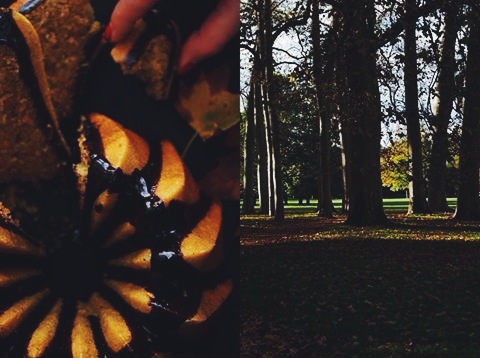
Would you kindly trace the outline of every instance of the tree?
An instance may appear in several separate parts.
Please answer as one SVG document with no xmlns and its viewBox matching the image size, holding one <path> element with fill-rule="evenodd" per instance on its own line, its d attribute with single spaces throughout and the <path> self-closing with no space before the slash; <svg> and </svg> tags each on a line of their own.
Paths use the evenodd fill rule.
<svg viewBox="0 0 480 358">
<path fill-rule="evenodd" d="M 342 212 L 347 213 L 349 209 L 350 180 L 351 176 L 350 171 L 351 156 L 350 139 L 350 118 L 349 113 L 350 109 L 349 102 L 345 56 L 345 40 L 344 21 L 339 11 L 334 11 L 333 17 L 334 51 L 335 55 L 334 59 L 335 73 L 334 75 L 335 91 L 333 95 L 333 100 L 336 105 L 336 115 L 339 128 L 339 138 L 341 155 L 343 194 L 342 199 Z"/>
<path fill-rule="evenodd" d="M 273 58 L 273 53 L 275 40 L 283 33 L 293 27 L 304 23 L 309 16 L 309 12 L 302 5 L 304 0 L 299 0 L 289 17 L 281 13 L 281 4 L 272 4 L 272 0 L 258 0 L 253 2 L 245 2 L 241 4 L 241 13 L 246 15 L 246 19 L 242 19 L 247 26 L 241 30 L 241 48 L 246 49 L 251 55 L 251 72 L 250 81 L 254 81 L 255 90 L 254 101 L 255 114 L 256 144 L 258 158 L 257 165 L 257 177 L 259 189 L 261 212 L 270 214 L 278 220 L 282 220 L 284 216 L 283 201 L 283 184 L 279 134 L 281 129 L 277 110 L 278 102 L 274 85 L 275 65 Z"/>
<path fill-rule="evenodd" d="M 242 209 L 243 213 L 254 213 L 255 201 L 254 183 L 255 177 L 255 163 L 254 159 L 255 147 L 255 110 L 254 105 L 255 87 L 253 82 L 251 82 L 248 98 L 245 127 L 244 153 L 243 182 L 244 186 L 243 195 L 243 205 Z"/>
<path fill-rule="evenodd" d="M 254 115 L 256 136 L 257 157 L 258 155 L 257 168 L 258 190 L 260 198 L 260 212 L 278 216 L 278 220 L 283 218 L 283 208 L 281 174 L 281 169 L 279 156 L 277 118 L 273 99 L 274 95 L 270 82 L 273 75 L 272 44 L 272 12 L 270 0 L 257 0 L 254 10 L 257 30 L 254 48 L 246 46 L 253 55 L 252 73 L 250 78 L 252 99 L 251 107 L 254 108 Z M 246 152 L 248 156 L 254 152 Z M 252 159 L 245 158 L 246 162 Z"/>
<path fill-rule="evenodd" d="M 383 186 L 390 188 L 393 191 L 397 191 L 408 190 L 411 175 L 409 173 L 409 145 L 406 139 L 402 139 L 392 143 L 389 147 L 383 148 L 381 154 L 381 177 Z"/>
<path fill-rule="evenodd" d="M 454 218 L 460 220 L 480 220 L 479 183 L 479 162 L 480 148 L 478 140 L 480 135 L 480 85 L 479 81 L 480 75 L 480 11 L 474 6 L 470 12 L 469 26 L 470 30 L 468 41 L 468 51 L 466 67 L 466 81 L 464 113 L 460 146 L 459 174 L 460 178 L 457 206 Z"/>
<path fill-rule="evenodd" d="M 337 87 L 346 86 L 347 100 L 343 101 L 343 105 L 347 104 L 345 120 L 342 124 L 342 145 L 345 149 L 344 154 L 347 175 L 345 180 L 347 191 L 348 212 L 347 223 L 354 225 L 373 225 L 388 222 L 383 210 L 380 167 L 381 107 L 376 64 L 376 53 L 378 48 L 396 39 L 404 29 L 407 16 L 414 18 L 428 14 L 439 6 L 440 1 L 430 1 L 410 14 L 403 14 L 386 29 L 377 36 L 375 32 L 376 19 L 375 8 L 375 1 L 371 0 L 362 1 L 326 1 L 343 14 L 342 29 L 345 66 L 342 66 L 342 58 L 337 58 Z M 341 74 L 344 67 L 346 76 L 342 79 Z M 342 44 L 337 44 L 337 49 L 342 48 Z M 342 34 L 336 38 L 342 39 Z"/>
<path fill-rule="evenodd" d="M 446 180 L 447 172 L 446 165 L 448 153 L 448 127 L 455 97 L 455 45 L 458 26 L 457 20 L 458 12 L 458 3 L 454 1 L 449 0 L 445 1 L 444 12 L 444 26 L 443 37 L 441 47 L 441 56 L 438 68 L 438 77 L 435 94 L 434 103 L 434 116 L 431 124 L 433 129 L 431 155 L 429 161 L 428 184 L 428 200 L 429 208 L 435 212 L 449 210 L 446 199 Z"/>
<path fill-rule="evenodd" d="M 264 0 L 264 11 L 261 11 L 260 22 L 261 20 L 260 29 L 265 32 L 260 36 L 264 39 L 262 54 L 265 61 L 263 61 L 265 74 L 264 109 L 265 109 L 264 116 L 266 123 L 267 136 L 270 141 L 270 155 L 269 159 L 270 165 L 270 195 L 272 199 L 270 202 L 270 215 L 274 216 L 276 220 L 284 220 L 284 214 L 283 187 L 279 135 L 279 121 L 276 107 L 274 81 L 273 55 L 272 55 L 274 39 L 273 37 L 272 4 L 271 0 Z"/>
<path fill-rule="evenodd" d="M 269 155 L 267 143 L 265 123 L 263 107 L 262 101 L 261 72 L 259 69 L 260 65 L 258 56 L 254 61 L 251 80 L 254 86 L 254 113 L 256 137 L 257 161 L 257 176 L 260 205 L 260 213 L 268 215 L 270 202 L 269 199 L 269 182 L 268 161 Z"/>
<path fill-rule="evenodd" d="M 426 213 L 428 210 L 425 193 L 422 158 L 422 147 L 418 105 L 418 92 L 417 75 L 416 24 L 417 20 L 414 14 L 416 7 L 416 0 L 406 0 L 405 7 L 406 7 L 405 42 L 405 66 L 404 70 L 405 96 L 405 110 L 407 130 L 409 162 L 410 164 L 408 170 L 411 174 L 408 178 L 409 202 L 408 213 Z"/>
<path fill-rule="evenodd" d="M 350 2 L 343 10 L 346 34 L 345 45 L 345 54 L 350 104 L 353 108 L 350 112 L 350 137 L 351 153 L 350 174 L 353 179 L 350 183 L 349 208 L 346 223 L 359 226 L 381 224 L 388 222 L 383 210 L 382 194 L 381 189 L 380 154 L 381 118 L 380 98 L 377 78 L 376 59 L 377 46 L 374 40 L 375 36 L 374 32 L 376 20 L 373 0 Z"/>
<path fill-rule="evenodd" d="M 331 40 L 331 31 L 324 47 L 327 49 L 322 57 L 322 51 L 320 38 L 319 1 L 314 0 L 312 4 L 312 27 L 311 32 L 313 56 L 313 74 L 316 90 L 319 117 L 318 122 L 318 137 L 319 135 L 318 150 L 319 169 L 318 176 L 318 203 L 317 210 L 319 216 L 331 217 L 333 214 L 333 207 L 331 191 L 330 172 L 331 122 L 332 112 L 330 109 L 331 103 L 326 98 L 326 87 L 331 86 L 334 63 L 331 48 L 333 43 Z"/>
<path fill-rule="evenodd" d="M 275 82 L 276 94 L 278 101 L 277 109 L 282 125 L 280 135 L 282 150 L 283 177 L 288 198 L 295 198 L 301 201 L 315 197 L 318 183 L 318 120 L 315 89 L 311 82 L 310 73 L 308 68 L 300 72 L 296 71 L 289 75 L 275 75 Z"/>
<path fill-rule="evenodd" d="M 426 212 L 423 176 L 421 119 L 429 118 L 427 95 L 431 72 L 418 70 L 418 63 L 431 69 L 438 69 L 438 77 L 435 93 L 434 119 L 431 123 L 433 142 L 428 172 L 429 202 L 434 202 L 433 195 L 439 177 L 432 174 L 439 166 L 435 163 L 447 161 L 444 142 L 448 143 L 448 129 L 455 91 L 451 81 L 453 71 L 448 59 L 455 59 L 455 41 L 458 25 L 454 18 L 459 6 L 450 0 L 433 0 L 421 2 L 410 0 L 401 2 L 364 0 L 360 1 L 334 0 L 321 1 L 303 0 L 271 3 L 271 0 L 259 0 L 247 5 L 254 7 L 256 15 L 249 18 L 249 30 L 243 31 L 248 38 L 242 43 L 255 53 L 250 80 L 255 82 L 255 97 L 256 148 L 258 157 L 258 181 L 268 188 L 269 198 L 263 201 L 271 215 L 275 215 L 277 204 L 282 203 L 279 185 L 284 179 L 281 174 L 288 175 L 288 189 L 291 194 L 318 168 L 317 180 L 320 188 L 320 206 L 329 209 L 330 195 L 325 190 L 330 188 L 328 165 L 333 136 L 329 132 L 331 124 L 339 125 L 344 174 L 344 208 L 348 210 L 347 223 L 354 225 L 373 225 L 387 222 L 383 208 L 380 163 L 380 146 L 382 119 L 382 110 L 390 119 L 389 124 L 401 129 L 405 128 L 410 150 L 410 158 L 405 162 L 410 166 L 405 172 L 410 180 L 410 212 Z M 320 148 L 320 166 L 291 161 L 287 156 L 292 138 L 304 132 L 305 128 L 294 131 L 292 126 L 295 116 L 292 111 L 280 108 L 289 96 L 279 92 L 293 90 L 286 82 L 275 84 L 276 71 L 285 71 L 274 59 L 272 53 L 289 55 L 292 60 L 284 60 L 282 66 L 296 64 L 296 69 L 287 75 L 296 77 L 298 73 L 307 73 L 305 82 L 316 89 L 317 102 L 308 109 L 299 107 L 295 110 L 318 113 L 316 137 Z M 416 30 L 421 29 L 421 34 L 437 44 L 439 15 L 430 15 L 442 6 L 445 16 L 440 61 L 436 67 L 435 52 L 425 48 L 424 40 L 416 42 Z M 277 49 L 274 44 L 279 35 L 293 29 L 303 50 L 301 57 L 290 56 L 288 48 Z M 379 78 L 383 87 L 385 83 L 400 89 L 395 95 L 396 106 L 389 108 L 380 99 Z M 393 60 L 398 71 L 394 72 L 382 65 L 379 71 L 377 55 L 388 63 Z M 318 19 L 322 9 L 333 21 L 329 24 L 322 24 Z M 311 33 L 304 26 L 310 10 L 313 10 Z M 306 156 L 291 152 L 288 156 L 306 161 Z M 305 150 L 314 136 L 304 141 L 298 140 Z M 280 159 L 287 161 L 288 169 L 278 164 Z M 398 38 L 405 29 L 404 42 Z M 307 54 L 312 54 L 301 63 L 301 58 Z M 250 23 L 252 17 L 257 17 L 255 23 Z M 287 140 L 278 137 L 287 134 Z M 301 180 L 292 180 L 297 174 Z M 289 126 L 283 132 L 282 125 Z M 444 176 L 449 175 L 446 167 Z"/>
</svg>

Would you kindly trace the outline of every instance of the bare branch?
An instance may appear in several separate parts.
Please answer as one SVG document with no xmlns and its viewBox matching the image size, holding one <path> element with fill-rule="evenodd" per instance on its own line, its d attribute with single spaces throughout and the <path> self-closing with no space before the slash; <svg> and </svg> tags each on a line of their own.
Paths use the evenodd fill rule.
<svg viewBox="0 0 480 358">
<path fill-rule="evenodd" d="M 308 20 L 310 16 L 310 11 L 312 0 L 307 0 L 306 9 L 306 11 L 304 11 L 302 16 L 297 17 L 290 19 L 290 20 L 283 23 L 275 29 L 272 35 L 273 42 L 284 32 L 288 31 L 288 30 L 297 26 L 306 25 Z"/>
<path fill-rule="evenodd" d="M 255 49 L 256 43 L 254 40 L 243 38 L 240 43 L 240 49 L 244 49 L 248 51 L 253 55 L 257 54 Z"/>
<path fill-rule="evenodd" d="M 295 56 L 291 54 L 286 50 L 281 48 L 273 47 L 272 50 L 275 51 L 283 52 L 284 53 L 288 56 L 294 59 L 298 60 L 302 60 L 304 58 L 303 56 L 301 57 Z"/>
<path fill-rule="evenodd" d="M 296 66 L 300 65 L 296 62 L 290 61 L 281 61 L 279 62 L 275 62 L 275 66 L 284 65 L 292 65 Z"/>
<path fill-rule="evenodd" d="M 398 20 L 394 23 L 378 37 L 377 42 L 377 46 L 381 47 L 395 40 L 403 31 L 405 27 L 406 15 L 404 11 Z M 416 18 L 426 16 L 431 13 L 441 8 L 445 0 L 431 0 L 424 5 L 416 9 L 413 14 Z"/>
</svg>

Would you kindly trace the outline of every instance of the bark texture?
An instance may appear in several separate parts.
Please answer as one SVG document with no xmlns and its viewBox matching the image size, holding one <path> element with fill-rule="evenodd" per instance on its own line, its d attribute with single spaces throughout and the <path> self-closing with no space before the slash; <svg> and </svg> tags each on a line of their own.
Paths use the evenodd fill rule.
<svg viewBox="0 0 480 358">
<path fill-rule="evenodd" d="M 428 184 L 428 204 L 430 209 L 434 212 L 444 212 L 449 210 L 446 199 L 446 164 L 448 153 L 448 127 L 455 97 L 455 83 L 454 79 L 455 71 L 455 47 L 456 35 L 458 28 L 457 20 L 458 10 L 458 4 L 452 1 L 447 1 L 445 6 L 444 29 L 438 79 L 436 86 L 436 97 L 434 101 L 434 116 L 432 125 L 433 131 L 431 152 L 429 161 Z"/>
<path fill-rule="evenodd" d="M 352 2 L 345 11 L 346 41 L 346 61 L 348 85 L 351 103 L 355 105 L 350 116 L 351 154 L 350 172 L 351 176 L 348 217 L 346 222 L 351 225 L 362 226 L 382 224 L 388 222 L 383 209 L 380 166 L 381 109 L 376 66 L 376 48 L 374 39 L 375 14 L 373 1 Z"/>
<path fill-rule="evenodd" d="M 460 155 L 459 172 L 460 180 L 456 213 L 454 217 L 459 220 L 480 220 L 480 208 L 479 193 L 480 189 L 479 180 L 479 164 L 480 147 L 479 143 L 480 129 L 480 85 L 479 81 L 480 75 L 480 12 L 477 10 L 472 10 L 470 14 L 470 32 L 468 42 L 468 49 L 466 75 L 466 87 L 463 122 L 462 127 L 462 134 L 460 146 Z"/>
<path fill-rule="evenodd" d="M 335 44 L 335 80 L 336 92 L 335 90 L 336 115 L 338 119 L 338 123 L 340 136 L 341 156 L 343 185 L 342 208 L 342 212 L 347 213 L 349 209 L 350 181 L 351 176 L 350 171 L 351 156 L 350 121 L 350 113 L 347 76 L 345 58 L 345 36 L 344 19 L 337 11 L 334 15 L 334 19 L 333 23 Z"/>
<path fill-rule="evenodd" d="M 319 164 L 318 179 L 318 201 L 317 210 L 319 216 L 330 217 L 333 215 L 333 208 L 331 192 L 330 172 L 331 120 L 331 105 L 326 98 L 327 87 L 331 86 L 331 78 L 333 71 L 333 57 L 329 50 L 332 45 L 330 38 L 326 40 L 324 56 L 322 56 L 322 52 L 320 34 L 319 7 L 319 0 L 314 0 L 312 4 L 312 30 L 311 35 L 313 46 L 313 74 L 315 83 L 317 100 L 319 114 L 318 125 L 319 130 L 318 153 Z"/>
<path fill-rule="evenodd" d="M 255 112 L 254 105 L 255 100 L 254 96 L 255 88 L 253 80 L 250 85 L 250 89 L 248 97 L 245 128 L 244 153 L 244 177 L 243 184 L 244 182 L 243 204 L 242 209 L 243 213 L 254 213 L 255 201 L 254 183 L 255 177 L 255 163 L 254 159 L 255 153 L 255 117 L 254 119 Z"/>
<path fill-rule="evenodd" d="M 426 197 L 423 172 L 422 155 L 422 146 L 419 117 L 418 104 L 417 63 L 416 40 L 416 18 L 414 14 L 416 7 L 416 0 L 406 0 L 406 9 L 407 19 L 405 27 L 405 101 L 406 114 L 407 135 L 410 165 L 409 182 L 409 200 L 408 213 L 425 213 L 428 211 Z"/>
</svg>

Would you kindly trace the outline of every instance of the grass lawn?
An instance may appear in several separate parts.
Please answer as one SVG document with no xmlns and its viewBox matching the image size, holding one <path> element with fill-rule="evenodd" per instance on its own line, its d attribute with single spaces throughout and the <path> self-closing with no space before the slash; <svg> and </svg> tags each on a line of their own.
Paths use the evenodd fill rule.
<svg viewBox="0 0 480 358">
<path fill-rule="evenodd" d="M 317 218 L 313 213 L 303 213 L 287 208 L 287 218 L 282 224 L 260 215 L 242 216 L 241 225 L 241 351 L 241 357 L 393 357 L 416 356 L 475 357 L 480 355 L 480 223 L 458 223 L 450 220 L 450 215 L 405 216 L 397 210 L 386 210 L 393 224 L 387 227 L 351 228 L 342 224 L 344 217 L 338 216 L 332 219 Z M 391 201 L 392 208 L 401 205 Z"/>
<path fill-rule="evenodd" d="M 407 211 L 408 207 L 408 198 L 384 198 L 383 200 L 384 206 L 385 211 Z M 296 212 L 302 212 L 315 211 L 317 203 L 317 200 L 311 200 L 309 204 L 298 204 L 298 200 L 289 200 L 287 204 L 285 205 L 285 209 L 291 213 Z M 456 198 L 448 198 L 447 203 L 451 209 L 455 209 L 456 205 Z M 333 199 L 333 204 L 336 210 L 341 209 L 341 199 Z"/>
</svg>

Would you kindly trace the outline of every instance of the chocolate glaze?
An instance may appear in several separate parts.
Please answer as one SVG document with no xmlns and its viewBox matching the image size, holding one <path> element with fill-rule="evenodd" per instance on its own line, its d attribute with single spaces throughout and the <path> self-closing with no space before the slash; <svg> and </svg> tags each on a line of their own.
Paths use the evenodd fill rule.
<svg viewBox="0 0 480 358">
<path fill-rule="evenodd" d="M 199 306 L 202 291 L 224 280 L 226 275 L 219 275 L 215 270 L 210 273 L 200 273 L 184 261 L 180 249 L 181 240 L 207 212 L 211 201 L 203 197 L 198 203 L 188 205 L 173 201 L 167 208 L 159 197 L 154 196 L 152 186 L 158 181 L 161 155 L 159 145 L 151 146 L 149 164 L 127 176 L 120 168 L 114 168 L 104 156 L 102 146 L 95 128 L 85 125 L 90 158 L 85 205 L 79 227 L 65 234 L 62 238 L 48 241 L 28 239 L 36 244 L 44 247 L 47 253 L 45 258 L 37 258 L 31 255 L 13 255 L 6 253 L 0 254 L 0 267 L 38 268 L 42 273 L 39 277 L 26 280 L 0 290 L 0 308 L 7 308 L 22 298 L 48 288 L 50 293 L 35 310 L 19 326 L 21 337 L 16 333 L 5 339 L 0 340 L 0 355 L 9 352 L 24 352 L 28 341 L 24 338 L 29 335 L 44 316 L 59 298 L 63 299 L 64 304 L 57 332 L 46 353 L 55 356 L 61 353 L 70 356 L 68 341 L 75 314 L 75 305 L 77 301 L 87 302 L 92 293 L 97 292 L 117 310 L 127 322 L 134 338 L 130 345 L 118 354 L 113 354 L 106 344 L 97 317 L 89 317 L 98 351 L 105 357 L 138 356 L 151 356 L 154 351 L 174 348 L 177 329 L 182 322 L 194 315 Z M 154 295 L 151 303 L 152 311 L 148 314 L 141 314 L 120 298 L 116 292 L 104 284 L 104 278 L 120 280 L 144 287 Z M 114 209 L 95 231 L 91 233 L 90 220 L 92 211 L 101 209 L 94 206 L 95 199 L 105 190 L 118 195 Z M 146 248 L 151 251 L 150 270 L 139 270 L 111 265 L 109 261 Z M 105 242 L 119 225 L 129 221 L 137 230 L 129 239 L 104 247 Z M 12 222 L 6 219 L 0 221 L 1 225 L 23 237 L 28 236 Z"/>
</svg>

